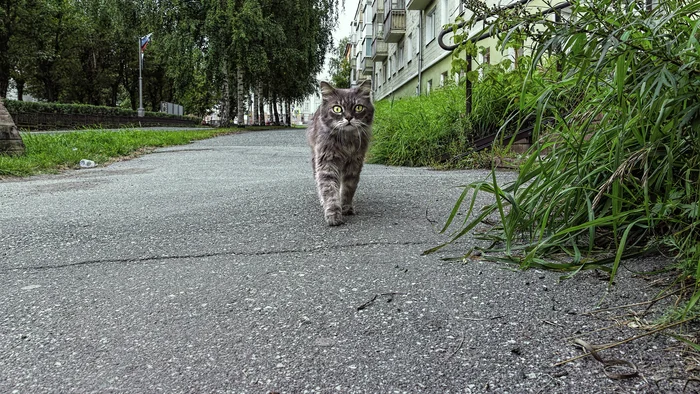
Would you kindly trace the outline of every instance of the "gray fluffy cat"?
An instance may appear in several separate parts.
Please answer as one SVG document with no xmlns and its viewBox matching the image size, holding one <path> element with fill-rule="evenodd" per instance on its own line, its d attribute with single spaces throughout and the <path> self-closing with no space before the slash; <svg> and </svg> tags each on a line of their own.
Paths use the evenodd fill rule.
<svg viewBox="0 0 700 394">
<path fill-rule="evenodd" d="M 343 223 L 343 215 L 354 215 L 353 201 L 364 159 L 370 140 L 374 109 L 370 99 L 371 82 L 367 80 L 356 87 L 349 89 L 336 89 L 326 82 L 320 82 L 322 103 L 314 115 L 307 131 L 307 138 L 312 150 L 312 165 L 318 192 L 324 211 L 325 220 L 332 227 Z"/>
</svg>

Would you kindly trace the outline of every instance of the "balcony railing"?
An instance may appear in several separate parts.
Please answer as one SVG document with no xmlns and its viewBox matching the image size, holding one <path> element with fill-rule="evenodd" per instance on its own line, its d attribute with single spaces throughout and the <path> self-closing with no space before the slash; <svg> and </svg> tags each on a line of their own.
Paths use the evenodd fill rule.
<svg viewBox="0 0 700 394">
<path fill-rule="evenodd" d="M 368 57 L 364 57 L 361 59 L 360 66 L 360 73 L 363 75 L 367 75 L 371 76 L 373 69 L 374 63 L 372 58 Z"/>
<path fill-rule="evenodd" d="M 386 15 L 384 23 L 384 41 L 387 43 L 395 43 L 399 42 L 406 32 L 406 10 L 391 10 L 386 12 Z"/>
<path fill-rule="evenodd" d="M 384 0 L 374 0 L 372 5 L 373 13 L 373 19 L 377 18 L 377 14 L 383 12 L 384 8 Z"/>
<path fill-rule="evenodd" d="M 375 38 L 372 44 L 372 59 L 377 62 L 387 59 L 388 55 L 388 43 L 384 42 L 382 38 Z"/>
<path fill-rule="evenodd" d="M 373 38 L 378 38 L 383 40 L 384 34 L 384 17 L 383 13 L 379 13 L 373 25 L 374 29 L 374 34 Z"/>
</svg>

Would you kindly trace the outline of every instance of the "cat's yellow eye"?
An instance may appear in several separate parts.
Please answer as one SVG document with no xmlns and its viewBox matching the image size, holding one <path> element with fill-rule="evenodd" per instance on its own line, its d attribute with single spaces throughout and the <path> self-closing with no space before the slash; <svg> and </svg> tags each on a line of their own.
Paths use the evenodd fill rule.
<svg viewBox="0 0 700 394">
<path fill-rule="evenodd" d="M 355 109 L 355 112 L 362 112 L 365 108 L 364 106 L 360 105 L 356 105 L 354 109 Z"/>
<path fill-rule="evenodd" d="M 337 105 L 332 107 L 333 112 L 338 113 L 342 113 L 343 111 L 342 107 Z"/>
</svg>

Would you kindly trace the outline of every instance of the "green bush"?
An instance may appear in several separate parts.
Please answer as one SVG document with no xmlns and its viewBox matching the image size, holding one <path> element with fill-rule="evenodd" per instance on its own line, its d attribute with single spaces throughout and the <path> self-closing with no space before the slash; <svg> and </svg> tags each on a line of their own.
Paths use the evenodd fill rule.
<svg viewBox="0 0 700 394">
<path fill-rule="evenodd" d="M 471 231 L 488 215 L 497 214 L 502 220 L 482 236 L 495 242 L 492 252 L 524 267 L 535 266 L 574 271 L 587 268 L 609 270 L 612 282 L 622 258 L 662 250 L 675 256 L 675 264 L 700 280 L 700 56 L 698 40 L 700 3 L 668 0 L 648 11 L 637 1 L 601 0 L 596 2 L 574 2 L 569 23 L 560 23 L 534 15 L 508 15 L 511 30 L 502 33 L 525 32 L 533 41 L 533 75 L 551 52 L 561 50 L 567 54 L 560 58 L 561 74 L 535 97 L 520 99 L 519 110 L 540 120 L 547 114 L 553 114 L 556 120 L 547 136 L 542 134 L 513 184 L 501 186 L 494 181 L 469 185 L 463 196 L 480 191 L 493 194 L 495 202 L 461 225 L 452 236 L 456 239 Z M 459 199 L 447 225 L 451 222 L 464 199 Z M 697 291 L 689 307 L 700 298 Z"/>
<path fill-rule="evenodd" d="M 409 97 L 396 100 L 384 100 L 377 103 L 373 128 L 374 138 L 369 154 L 369 162 L 403 166 L 430 166 L 447 159 L 463 151 L 467 145 L 464 130 L 468 128 L 468 122 L 464 116 L 464 87 L 449 86 L 435 91 L 428 96 Z"/>
<path fill-rule="evenodd" d="M 425 96 L 383 100 L 377 103 L 374 124 L 374 141 L 369 153 L 369 162 L 402 166 L 470 166 L 474 163 L 484 163 L 483 157 L 463 159 L 472 152 L 473 141 L 500 132 L 503 137 L 511 135 L 517 122 L 505 123 L 516 113 L 514 109 L 523 92 L 522 88 L 528 71 L 528 63 L 524 57 L 517 67 L 511 68 L 508 62 L 483 67 L 482 77 L 473 84 L 472 112 L 466 116 L 466 92 L 464 80 L 460 85 L 450 84 Z M 526 83 L 528 95 L 534 95 L 540 86 L 531 82 Z"/>
<path fill-rule="evenodd" d="M 72 115 L 88 115 L 111 116 L 137 116 L 137 111 L 116 107 L 99 106 L 79 104 L 66 104 L 38 102 L 30 102 L 11 100 L 4 100 L 3 103 L 11 114 L 16 113 L 50 113 Z M 181 116 L 157 112 L 145 112 L 147 116 L 167 118 L 184 118 Z M 200 118 L 189 116 L 183 117 L 189 119 L 195 122 Z"/>
</svg>

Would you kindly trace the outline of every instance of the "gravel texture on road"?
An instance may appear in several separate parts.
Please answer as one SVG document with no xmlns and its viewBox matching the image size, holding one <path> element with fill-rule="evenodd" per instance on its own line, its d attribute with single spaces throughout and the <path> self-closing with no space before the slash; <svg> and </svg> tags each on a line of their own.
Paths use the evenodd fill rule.
<svg viewBox="0 0 700 394">
<path fill-rule="evenodd" d="M 644 325 L 653 322 L 675 300 L 668 298 L 654 304 L 650 315 L 636 317 L 647 305 L 602 311 L 595 310 L 650 300 L 672 279 L 639 275 L 668 263 L 661 257 L 626 262 L 611 287 L 606 274 L 592 270 L 561 281 L 561 273 L 527 270 L 471 259 L 466 263 L 442 261 L 441 257 L 457 256 L 480 242 L 468 236 L 435 255 L 421 256 L 421 252 L 448 239 L 437 233 L 465 184 L 489 178 L 488 171 L 450 171 L 365 165 L 356 197 L 356 214 L 336 229 L 326 226 L 314 186 L 303 129 L 235 134 L 157 151 L 137 159 L 55 175 L 0 181 L 0 393 L 108 392 L 343 393 L 663 393 L 699 391 L 700 385 L 686 369 L 697 365 L 674 337 L 654 334 L 602 352 L 601 357 L 627 360 L 637 365 L 640 376 L 622 380 L 609 379 L 591 356 L 556 367 L 555 363 L 583 354 L 571 341 L 576 336 L 598 345 L 645 333 Z M 499 172 L 502 183 L 514 179 L 514 172 Z M 489 203 L 487 196 L 480 196 L 476 206 Z"/>
</svg>

